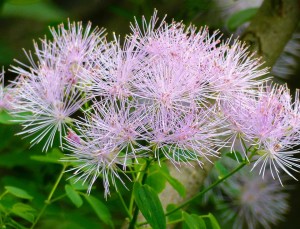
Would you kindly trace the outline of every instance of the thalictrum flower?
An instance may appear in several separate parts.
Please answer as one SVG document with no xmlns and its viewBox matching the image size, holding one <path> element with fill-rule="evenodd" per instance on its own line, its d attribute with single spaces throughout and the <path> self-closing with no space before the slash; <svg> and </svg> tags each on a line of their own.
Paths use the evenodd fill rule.
<svg viewBox="0 0 300 229">
<path fill-rule="evenodd" d="M 188 163 L 195 160 L 201 167 L 203 163 L 203 159 L 210 161 L 210 157 L 214 157 L 219 155 L 219 150 L 226 145 L 226 137 L 228 133 L 224 127 L 224 119 L 220 118 L 216 118 L 215 112 L 213 108 L 206 110 L 202 110 L 190 108 L 188 112 L 183 117 L 178 113 L 165 112 L 160 116 L 153 116 L 149 124 L 151 131 L 151 135 L 150 139 L 152 147 L 154 150 L 155 157 L 160 158 L 160 152 L 175 165 L 180 165 L 181 162 Z"/>
<path fill-rule="evenodd" d="M 78 137 L 72 133 L 67 136 L 68 145 L 66 146 L 71 152 L 69 156 L 69 161 L 74 161 L 80 164 L 74 168 L 76 174 L 81 173 L 78 179 L 89 180 L 89 192 L 98 175 L 102 175 L 103 182 L 105 190 L 105 197 L 109 192 L 110 180 L 115 187 L 115 178 L 122 180 L 117 171 L 121 171 L 121 166 L 124 171 L 129 160 L 134 159 L 146 153 L 147 148 L 139 143 L 140 140 L 146 140 L 144 136 L 146 129 L 144 125 L 143 115 L 132 107 L 129 102 L 106 101 L 106 104 L 97 103 L 89 110 L 85 114 L 85 118 L 80 121 L 75 121 Z"/>
<path fill-rule="evenodd" d="M 18 116 L 19 113 L 27 112 L 26 116 L 22 118 L 24 130 L 20 133 L 28 136 L 35 135 L 31 142 L 34 144 L 39 143 L 42 139 L 46 138 L 46 142 L 43 148 L 46 152 L 52 145 L 57 132 L 61 143 L 67 123 L 71 121 L 70 116 L 74 114 L 80 108 L 84 101 L 80 91 L 74 86 L 77 82 L 77 76 L 79 69 L 84 68 L 92 61 L 98 46 L 103 40 L 102 36 L 103 30 L 94 29 L 91 33 L 90 29 L 91 25 L 89 23 L 85 31 L 80 23 L 77 24 L 68 22 L 69 29 L 65 29 L 63 24 L 59 26 L 57 33 L 52 27 L 53 42 L 46 39 L 41 40 L 41 48 L 36 42 L 34 45 L 37 62 L 35 62 L 31 52 L 24 52 L 30 62 L 30 66 L 17 61 L 22 67 L 13 67 L 13 71 L 19 74 L 19 78 L 14 82 L 17 93 L 14 108 L 14 113 Z"/>
<path fill-rule="evenodd" d="M 142 69 L 141 63 L 143 56 L 142 52 L 137 51 L 134 41 L 126 38 L 122 46 L 120 42 L 120 38 L 117 38 L 114 34 L 114 40 L 108 43 L 105 50 L 98 53 L 91 65 L 86 71 L 82 71 L 80 75 L 81 81 L 79 88 L 87 92 L 90 98 L 94 98 L 100 95 L 103 99 L 110 100 L 118 99 L 122 100 L 132 96 L 132 87 L 131 83 L 137 71 Z"/>
<path fill-rule="evenodd" d="M 277 176 L 280 181 L 279 172 L 282 170 L 292 177 L 296 179 L 288 170 L 297 171 L 300 167 L 298 163 L 299 160 L 293 156 L 300 151 L 294 149 L 299 143 L 299 131 L 300 127 L 299 122 L 299 92 L 296 93 L 295 103 L 293 102 L 289 91 L 285 85 L 280 86 L 276 85 L 264 85 L 259 88 L 256 96 L 251 96 L 243 94 L 236 94 L 235 99 L 221 103 L 221 106 L 225 115 L 232 126 L 233 135 L 242 138 L 249 143 L 260 156 L 254 165 L 255 167 L 262 162 L 260 173 L 264 175 L 267 166 L 273 177 Z"/>
</svg>

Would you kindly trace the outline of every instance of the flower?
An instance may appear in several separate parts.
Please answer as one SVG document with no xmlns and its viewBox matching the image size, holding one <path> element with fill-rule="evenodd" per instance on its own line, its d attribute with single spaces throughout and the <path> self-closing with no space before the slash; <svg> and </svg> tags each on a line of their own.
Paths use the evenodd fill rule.
<svg viewBox="0 0 300 229">
<path fill-rule="evenodd" d="M 262 162 L 260 173 L 264 176 L 267 165 L 273 177 L 275 180 L 275 174 L 281 183 L 279 174 L 281 169 L 296 180 L 289 170 L 296 171 L 300 168 L 299 161 L 294 155 L 300 152 L 294 149 L 299 143 L 300 136 L 299 133 L 300 128 L 299 121 L 299 92 L 296 93 L 295 102 L 293 102 L 288 89 L 286 85 L 262 85 L 257 92 L 258 96 L 244 95 L 243 93 L 239 94 L 232 100 L 221 103 L 222 110 L 228 121 L 231 125 L 231 129 L 235 140 L 237 136 L 243 139 L 251 145 L 256 153 L 259 155 L 257 160 L 252 167 L 254 168 Z"/>
<path fill-rule="evenodd" d="M 157 11 L 153 11 L 155 12 L 148 23 L 144 17 L 141 26 L 136 22 L 131 25 L 132 35 L 135 41 L 138 50 L 145 54 L 144 66 L 141 70 L 137 72 L 133 85 L 134 95 L 140 99 L 145 100 L 156 107 L 159 106 L 168 107 L 168 109 L 184 109 L 184 105 L 189 106 L 190 102 L 196 102 L 202 106 L 207 94 L 211 91 L 208 91 L 207 82 L 210 78 L 207 74 L 208 69 L 208 65 L 214 52 L 218 52 L 216 47 L 220 42 L 217 32 L 210 36 L 206 27 L 199 30 L 193 26 L 186 27 L 183 23 L 174 22 L 167 24 L 164 17 L 158 24 Z"/>
<path fill-rule="evenodd" d="M 192 25 L 187 27 L 182 23 L 178 23 L 174 21 L 168 25 L 163 18 L 159 24 L 156 10 L 148 23 L 143 17 L 141 27 L 136 23 L 131 25 L 132 35 L 136 40 L 137 49 L 141 50 L 146 53 L 145 67 L 136 73 L 136 78 L 133 82 L 134 95 L 149 102 L 150 106 L 158 107 L 162 106 L 177 110 L 180 109 L 185 109 L 184 105 L 189 106 L 190 103 L 194 103 L 202 107 L 207 105 L 211 99 L 230 99 L 231 95 L 240 91 L 248 91 L 264 82 L 260 79 L 267 73 L 267 68 L 261 68 L 262 64 L 261 59 L 254 58 L 254 54 L 250 54 L 246 45 L 238 41 L 232 42 L 230 39 L 222 43 L 217 31 L 210 35 L 206 27 L 198 29 Z"/>
<path fill-rule="evenodd" d="M 47 151 L 52 145 L 57 132 L 61 143 L 67 123 L 73 120 L 69 117 L 73 114 L 80 108 L 83 102 L 75 88 L 66 86 L 63 81 L 58 80 L 61 72 L 50 69 L 47 73 L 45 70 L 46 75 L 37 75 L 33 73 L 28 75 L 28 78 L 20 77 L 19 80 L 14 82 L 15 86 L 15 90 L 17 90 L 15 97 L 16 102 L 14 104 L 12 112 L 16 117 L 16 119 L 20 119 L 24 128 L 24 130 L 18 134 L 25 134 L 27 137 L 32 135 L 35 137 L 31 141 L 32 144 L 36 144 L 46 137 L 46 142 L 43 147 L 43 150 Z"/>
<path fill-rule="evenodd" d="M 85 28 L 83 27 L 82 22 L 72 23 L 69 21 L 66 29 L 64 24 L 60 24 L 57 30 L 53 27 L 49 29 L 51 33 L 53 38 L 53 45 L 56 51 L 52 57 L 52 58 L 56 58 L 56 63 L 60 66 L 62 70 L 65 74 L 66 80 L 71 83 L 76 83 L 78 79 L 78 75 L 82 70 L 87 69 L 93 67 L 94 59 L 106 48 L 105 29 L 100 29 L 97 27 L 92 30 L 91 28 L 91 24 L 89 21 Z M 43 56 L 48 56 L 47 52 L 43 52 Z"/>
<path fill-rule="evenodd" d="M 250 54 L 246 45 L 237 40 L 235 40 L 232 45 L 230 39 L 217 50 L 212 57 L 212 61 L 210 62 L 208 75 L 211 75 L 209 82 L 212 92 L 217 93 L 216 97 L 220 100 L 229 99 L 237 93 L 243 92 L 244 93 L 253 93 L 253 89 L 257 87 L 263 83 L 267 80 L 264 76 L 268 73 L 268 68 L 262 68 L 262 64 L 263 64 L 259 58 L 255 58 L 253 53 Z"/>
<path fill-rule="evenodd" d="M 210 161 L 210 157 L 216 157 L 219 153 L 219 149 L 226 145 L 226 135 L 228 134 L 224 126 L 224 119 L 215 117 L 215 113 L 214 108 L 206 110 L 201 110 L 189 108 L 188 112 L 184 116 L 174 112 L 175 113 L 166 112 L 161 115 L 163 116 L 153 116 L 149 124 L 151 131 L 150 141 L 156 158 L 160 159 L 160 152 L 176 166 L 182 162 L 186 163 L 190 163 L 190 161 L 196 161 L 201 166 L 204 164 L 203 159 Z"/>
<path fill-rule="evenodd" d="M 114 34 L 114 40 L 108 43 L 102 52 L 98 52 L 97 55 L 89 68 L 79 74 L 81 81 L 78 87 L 88 93 L 89 98 L 93 98 L 100 96 L 106 100 L 125 99 L 132 96 L 132 88 L 131 83 L 137 71 L 143 68 L 140 63 L 143 61 L 143 56 L 142 52 L 137 51 L 134 40 L 126 38 L 122 46 L 120 42 L 120 38 L 117 38 Z"/>
<path fill-rule="evenodd" d="M 77 75 L 79 70 L 88 66 L 93 59 L 98 46 L 102 41 L 101 35 L 104 31 L 96 29 L 90 33 L 90 23 L 84 31 L 80 22 L 77 24 L 68 22 L 69 29 L 65 29 L 63 25 L 60 25 L 57 33 L 52 27 L 51 32 L 53 35 L 53 42 L 46 39 L 41 40 L 41 47 L 34 42 L 35 54 L 38 60 L 36 63 L 30 51 L 25 53 L 30 62 L 31 66 L 22 63 L 17 61 L 22 67 L 13 67 L 12 71 L 19 74 L 19 78 L 13 82 L 16 92 L 16 102 L 13 108 L 13 112 L 18 119 L 20 113 L 27 113 L 27 115 L 20 120 L 23 124 L 24 130 L 20 133 L 29 136 L 34 136 L 30 143 L 35 144 L 40 142 L 45 138 L 47 139 L 42 149 L 46 151 L 53 145 L 55 137 L 58 132 L 58 137 L 62 146 L 62 136 L 64 135 L 67 124 L 72 121 L 71 116 L 80 109 L 84 101 L 80 91 L 75 86 L 78 80 Z"/>
<path fill-rule="evenodd" d="M 128 101 L 123 101 L 119 102 L 113 101 L 106 101 L 105 104 L 95 103 L 91 110 L 85 111 L 85 117 L 83 120 L 74 122 L 77 128 L 78 136 L 70 131 L 67 137 L 67 144 L 65 148 L 71 151 L 67 160 L 79 163 L 73 170 L 75 170 L 74 176 L 81 173 L 78 180 L 82 179 L 89 182 L 89 193 L 93 184 L 98 176 L 102 174 L 103 183 L 106 197 L 109 193 L 110 180 L 114 186 L 116 186 L 115 179 L 119 179 L 124 184 L 120 176 L 116 171 L 123 171 L 118 167 L 121 166 L 124 171 L 129 160 L 134 159 L 143 155 L 147 152 L 147 148 L 139 143 L 140 140 L 146 140 L 144 136 L 145 130 L 143 116 L 139 110 L 135 110 Z"/>
</svg>

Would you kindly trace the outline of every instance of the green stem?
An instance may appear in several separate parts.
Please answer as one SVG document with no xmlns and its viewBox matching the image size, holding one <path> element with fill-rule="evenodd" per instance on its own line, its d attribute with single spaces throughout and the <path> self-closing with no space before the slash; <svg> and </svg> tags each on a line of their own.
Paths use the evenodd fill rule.
<svg viewBox="0 0 300 229">
<path fill-rule="evenodd" d="M 119 194 L 121 193 L 117 191 L 118 195 L 125 210 L 129 218 L 130 221 L 132 218 L 131 212 L 129 210 L 121 194 Z"/>
<path fill-rule="evenodd" d="M 167 216 L 173 213 L 189 204 L 199 197 L 203 195 L 207 192 L 212 189 L 220 183 L 227 179 L 227 178 L 231 176 L 245 166 L 245 165 L 249 163 L 247 161 L 243 161 L 240 165 L 223 177 L 218 179 L 218 180 L 202 191 L 197 194 L 180 205 L 172 210 L 166 213 L 165 216 Z"/>
<path fill-rule="evenodd" d="M 0 201 L 7 193 L 8 195 L 8 191 L 7 190 L 3 192 L 0 197 Z"/>
<path fill-rule="evenodd" d="M 147 160 L 145 164 L 143 169 L 141 170 L 144 172 L 138 173 L 137 178 L 135 182 L 139 182 L 140 178 L 141 179 L 141 183 L 144 184 L 146 180 L 148 174 L 147 173 L 148 168 L 151 163 L 151 160 Z M 137 219 L 139 211 L 139 209 L 137 205 L 135 205 L 135 207 L 133 215 L 129 225 L 128 229 L 134 229 L 135 227 L 135 226 Z M 133 193 L 132 196 L 133 198 Z"/>
<path fill-rule="evenodd" d="M 181 222 L 185 219 L 182 218 L 180 219 L 175 220 L 168 222 L 167 221 L 167 225 L 176 224 Z"/>
<path fill-rule="evenodd" d="M 165 216 L 167 216 L 175 212 L 184 207 L 192 202 L 196 199 L 200 197 L 210 190 L 212 189 L 220 183 L 222 182 L 234 174 L 242 168 L 247 164 L 249 164 L 249 162 L 244 160 L 240 165 L 223 177 L 218 179 L 218 180 L 202 191 L 197 194 L 180 205 L 172 210 L 166 213 L 165 212 Z M 141 222 L 143 223 L 139 223 L 138 226 L 142 226 L 148 224 L 148 222 Z"/>
<path fill-rule="evenodd" d="M 66 169 L 67 165 L 65 164 L 64 163 L 63 168 L 58 177 L 53 187 L 52 188 L 51 192 L 49 194 L 47 199 L 45 200 L 44 205 L 36 218 L 32 225 L 30 229 L 33 229 L 36 225 L 40 218 L 43 214 L 49 204 L 51 204 L 51 200 L 53 195 L 57 188 Z"/>
<path fill-rule="evenodd" d="M 68 195 L 65 194 L 63 194 L 51 200 L 50 204 L 51 202 L 51 204 L 65 197 L 66 196 Z"/>
</svg>

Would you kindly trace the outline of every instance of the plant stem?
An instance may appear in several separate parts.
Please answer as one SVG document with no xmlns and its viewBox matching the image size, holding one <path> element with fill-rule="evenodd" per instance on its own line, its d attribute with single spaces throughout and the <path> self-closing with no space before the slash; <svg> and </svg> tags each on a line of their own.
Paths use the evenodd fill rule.
<svg viewBox="0 0 300 229">
<path fill-rule="evenodd" d="M 119 197 L 124 208 L 126 212 L 128 217 L 129 217 L 129 220 L 133 219 L 132 218 L 131 212 L 129 210 L 121 194 L 119 194 L 121 193 L 117 191 Z"/>
<path fill-rule="evenodd" d="M 47 199 L 46 199 L 42 208 L 32 225 L 30 229 L 33 229 L 36 225 L 40 218 L 43 214 L 49 204 L 51 204 L 51 200 L 53 195 L 57 188 L 66 169 L 67 165 L 65 164 L 64 163 L 63 168 L 58 177 L 53 187 L 52 188 L 51 192 L 49 194 Z"/>
<path fill-rule="evenodd" d="M 175 212 L 184 207 L 192 202 L 196 199 L 200 197 L 210 190 L 212 189 L 220 183 L 222 182 L 234 174 L 242 168 L 247 164 L 249 164 L 249 162 L 245 160 L 240 164 L 240 165 L 226 175 L 224 177 L 220 178 L 208 187 L 202 191 L 198 193 L 191 198 L 186 201 L 177 207 L 170 211 L 166 213 L 165 212 L 165 216 L 167 216 Z M 138 226 L 142 226 L 148 224 L 147 222 L 141 222 L 143 223 L 139 223 Z"/>
<path fill-rule="evenodd" d="M 170 211 L 165 214 L 165 216 L 167 216 L 173 213 L 189 204 L 199 197 L 206 193 L 207 192 L 212 189 L 220 183 L 227 179 L 227 178 L 231 176 L 242 168 L 247 164 L 250 162 L 244 161 L 240 164 L 240 165 L 223 177 L 219 179 L 208 187 L 183 203 L 177 207 Z"/>
<path fill-rule="evenodd" d="M 148 174 L 147 173 L 148 168 L 151 162 L 150 160 L 147 160 L 145 164 L 143 169 L 142 170 L 142 177 L 141 177 L 141 173 L 140 172 L 137 176 L 137 178 L 135 182 L 139 182 L 140 176 L 141 178 L 141 182 L 143 184 L 144 184 L 146 180 Z M 135 205 L 135 207 L 133 215 L 129 225 L 128 229 L 134 229 L 135 227 L 135 226 L 137 219 L 139 211 L 139 209 L 137 205 Z M 132 195 L 133 197 L 133 194 Z"/>
<path fill-rule="evenodd" d="M 0 196 L 0 201 L 7 193 L 8 195 L 8 191 L 7 190 L 3 192 Z"/>
<path fill-rule="evenodd" d="M 50 204 L 51 202 L 51 204 L 65 197 L 66 195 L 67 197 L 67 194 L 63 194 L 51 200 Z"/>
</svg>

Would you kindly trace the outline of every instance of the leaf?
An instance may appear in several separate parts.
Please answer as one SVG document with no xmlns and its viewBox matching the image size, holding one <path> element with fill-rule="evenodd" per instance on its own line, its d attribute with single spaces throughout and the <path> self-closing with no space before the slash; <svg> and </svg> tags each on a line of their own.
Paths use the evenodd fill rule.
<svg viewBox="0 0 300 229">
<path fill-rule="evenodd" d="M 160 172 L 156 172 L 156 173 L 151 174 L 147 177 L 146 184 L 148 185 L 155 190 L 156 193 L 160 193 L 164 190 L 166 182 L 166 181 Z"/>
<path fill-rule="evenodd" d="M 178 180 L 171 176 L 170 172 L 169 171 L 167 166 L 165 165 L 163 165 L 161 171 L 162 175 L 166 178 L 170 185 L 178 192 L 181 197 L 185 197 L 186 193 L 186 191 L 185 186 L 181 184 Z"/>
<path fill-rule="evenodd" d="M 227 168 L 225 168 L 223 164 L 219 161 L 215 162 L 215 167 L 219 173 L 221 177 L 222 177 L 226 176 L 229 172 Z"/>
<path fill-rule="evenodd" d="M 168 218 L 168 220 L 169 222 L 178 220 L 182 218 L 182 210 L 178 209 L 180 210 L 178 210 L 167 216 Z M 167 206 L 166 211 L 169 212 L 178 207 L 174 204 L 170 204 L 168 205 Z"/>
<path fill-rule="evenodd" d="M 10 219 L 10 223 L 7 223 L 7 226 L 8 226 L 8 225 L 12 227 L 10 228 L 24 229 L 28 229 L 28 227 L 25 227 L 18 222 L 12 219 Z M 5 227 L 7 228 L 9 227 L 7 227 Z"/>
<path fill-rule="evenodd" d="M 235 161 L 241 162 L 245 160 L 244 159 L 241 154 L 240 152 L 236 151 L 232 152 L 229 152 L 224 155 L 230 158 Z"/>
<path fill-rule="evenodd" d="M 99 219 L 108 225 L 112 227 L 110 228 L 114 228 L 112 218 L 110 213 L 107 207 L 101 201 L 94 197 L 90 195 L 86 195 L 84 196 L 87 201 L 93 209 L 97 215 Z"/>
<path fill-rule="evenodd" d="M 30 195 L 24 190 L 16 187 L 10 186 L 5 186 L 5 189 L 11 194 L 19 198 L 26 199 L 30 199 L 30 200 L 34 198 Z"/>
<path fill-rule="evenodd" d="M 30 112 L 22 112 L 15 114 L 11 114 L 8 112 L 4 110 L 0 110 L 0 123 L 5 124 L 10 124 L 10 125 L 14 124 L 18 124 L 25 120 L 33 114 Z M 0 49 L 1 51 L 1 47 L 0 45 Z"/>
<path fill-rule="evenodd" d="M 215 217 L 210 213 L 209 214 L 205 216 L 201 216 L 199 217 L 204 217 L 209 219 L 209 224 L 206 224 L 207 228 L 208 229 L 221 229 L 219 224 Z"/>
<path fill-rule="evenodd" d="M 16 122 L 12 121 L 14 119 L 12 115 L 10 115 L 7 111 L 3 110 L 0 110 L 0 123 L 3 124 L 9 125 L 13 124 L 17 124 Z"/>
<path fill-rule="evenodd" d="M 65 184 L 65 190 L 68 197 L 74 205 L 75 205 L 78 209 L 81 205 L 82 207 L 83 201 L 81 197 L 78 193 L 78 192 L 73 189 L 73 187 L 67 184 L 66 186 Z"/>
<path fill-rule="evenodd" d="M 185 212 L 183 212 L 184 226 L 184 228 L 191 229 L 206 229 L 206 225 L 204 220 L 200 217 L 197 215 L 193 214 L 191 215 Z"/>
<path fill-rule="evenodd" d="M 36 210 L 29 205 L 21 203 L 17 203 L 13 205 L 11 212 L 16 215 L 32 223 L 33 223 L 35 217 L 36 211 Z"/>
<path fill-rule="evenodd" d="M 50 152 L 44 155 L 34 155 L 30 157 L 33 161 L 34 160 L 42 162 L 51 163 L 59 164 L 63 164 L 66 163 L 60 160 L 64 157 L 64 154 L 57 148 L 53 148 Z"/>
<path fill-rule="evenodd" d="M 89 187 L 89 183 L 87 182 L 84 183 L 79 181 L 75 181 L 78 179 L 74 177 L 70 177 L 72 178 L 69 178 L 69 182 L 70 184 L 74 190 L 83 191 L 87 190 Z"/>
<path fill-rule="evenodd" d="M 142 186 L 139 182 L 134 184 L 133 192 L 135 199 L 135 201 L 141 212 L 147 221 L 151 226 L 154 229 L 162 229 L 166 228 L 166 220 L 162 206 L 157 194 L 151 187 L 146 184 Z"/>
<path fill-rule="evenodd" d="M 256 13 L 258 9 L 259 8 L 249 8 L 244 10 L 243 10 L 235 13 L 230 16 L 226 23 L 227 27 L 230 31 L 234 31 L 240 26 L 246 22 L 251 20 L 251 19 Z"/>
</svg>

